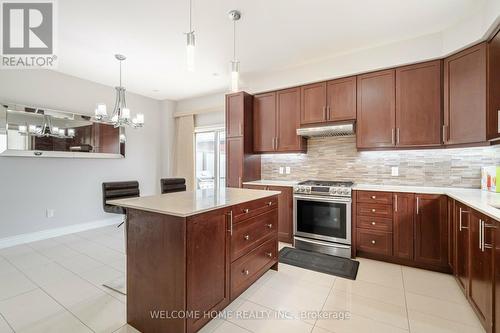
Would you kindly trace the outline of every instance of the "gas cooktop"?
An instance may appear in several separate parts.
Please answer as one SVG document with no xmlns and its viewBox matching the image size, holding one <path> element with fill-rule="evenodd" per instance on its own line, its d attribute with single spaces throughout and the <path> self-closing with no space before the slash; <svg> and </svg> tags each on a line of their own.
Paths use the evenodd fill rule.
<svg viewBox="0 0 500 333">
<path fill-rule="evenodd" d="M 351 187 L 353 186 L 353 182 L 349 181 L 332 181 L 312 180 L 308 180 L 303 182 L 298 183 L 294 188 L 294 193 L 298 194 L 313 195 L 335 196 L 344 197 L 351 197 Z"/>
</svg>

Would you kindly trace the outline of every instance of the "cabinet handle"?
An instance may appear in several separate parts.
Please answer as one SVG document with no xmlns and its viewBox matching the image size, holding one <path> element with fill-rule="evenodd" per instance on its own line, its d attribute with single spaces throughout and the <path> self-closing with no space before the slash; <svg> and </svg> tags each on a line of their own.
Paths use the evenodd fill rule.
<svg viewBox="0 0 500 333">
<path fill-rule="evenodd" d="M 497 226 L 493 224 L 486 224 L 486 222 L 484 221 L 482 221 L 482 251 L 484 252 L 485 249 L 492 249 L 494 245 L 485 243 L 485 228 L 493 229 L 497 229 Z"/>
<path fill-rule="evenodd" d="M 269 203 L 268 201 L 268 206 L 272 206 L 273 202 L 271 200 Z"/>
<path fill-rule="evenodd" d="M 371 222 L 371 224 L 375 226 L 376 224 L 376 222 Z"/>
<path fill-rule="evenodd" d="M 327 119 L 327 109 L 326 105 L 322 107 L 324 108 L 323 109 L 324 119 Z"/>
<path fill-rule="evenodd" d="M 395 193 L 394 199 L 395 197 L 395 204 L 394 211 L 397 212 L 398 212 L 398 197 Z"/>
<path fill-rule="evenodd" d="M 376 212 L 376 209 L 374 209 L 370 210 L 374 213 Z"/>
<path fill-rule="evenodd" d="M 273 225 L 271 224 L 265 224 L 266 227 L 270 229 L 271 229 Z"/>
<path fill-rule="evenodd" d="M 250 236 L 249 235 L 245 235 L 244 238 L 244 240 L 249 240 L 250 238 Z"/>
<path fill-rule="evenodd" d="M 372 244 L 376 244 L 376 241 L 374 240 L 371 241 Z"/>
<path fill-rule="evenodd" d="M 448 126 L 444 125 L 442 127 L 442 135 L 443 143 L 447 142 L 446 127 Z"/>
<path fill-rule="evenodd" d="M 239 135 L 242 136 L 243 134 L 242 127 L 242 123 L 239 123 Z"/>
<path fill-rule="evenodd" d="M 479 248 L 482 252 L 483 250 L 482 246 L 483 240 L 483 236 L 482 231 L 483 233 L 482 221 L 483 220 L 479 219 Z"/>
<path fill-rule="evenodd" d="M 391 135 L 391 141 L 392 145 L 395 145 L 395 128 L 392 128 Z"/>
<path fill-rule="evenodd" d="M 232 210 L 228 213 L 229 219 L 229 225 L 230 223 L 228 231 L 232 237 L 233 231 L 233 214 Z"/>
<path fill-rule="evenodd" d="M 276 142 L 276 146 L 275 150 L 278 150 L 279 143 L 279 139 L 280 138 L 276 137 L 275 142 Z"/>
<path fill-rule="evenodd" d="M 331 116 L 331 112 L 329 104 L 327 107 L 327 120 L 330 120 Z"/>
<path fill-rule="evenodd" d="M 243 209 L 243 211 L 245 214 L 249 213 L 249 209 L 247 208 L 245 209 Z"/>
<path fill-rule="evenodd" d="M 462 224 L 462 214 L 467 213 L 468 215 L 469 211 L 464 211 L 460 206 L 459 211 L 459 231 L 462 231 L 464 229 L 468 229 L 468 227 L 464 227 Z"/>
<path fill-rule="evenodd" d="M 245 269 L 243 269 L 242 272 L 243 275 L 249 275 L 249 270 Z"/>
<path fill-rule="evenodd" d="M 242 186 L 242 177 L 240 177 L 242 176 L 238 177 L 238 181 L 240 189 Z"/>
<path fill-rule="evenodd" d="M 420 199 L 417 195 L 416 202 L 416 214 L 419 215 L 419 207 Z"/>
<path fill-rule="evenodd" d="M 370 197 L 375 200 L 376 198 L 376 196 L 374 195 Z"/>
<path fill-rule="evenodd" d="M 267 256 L 271 258 L 272 258 L 273 254 L 271 252 L 267 252 L 266 255 Z"/>
<path fill-rule="evenodd" d="M 400 128 L 397 128 L 396 135 L 396 143 L 399 144 L 400 142 Z"/>
</svg>

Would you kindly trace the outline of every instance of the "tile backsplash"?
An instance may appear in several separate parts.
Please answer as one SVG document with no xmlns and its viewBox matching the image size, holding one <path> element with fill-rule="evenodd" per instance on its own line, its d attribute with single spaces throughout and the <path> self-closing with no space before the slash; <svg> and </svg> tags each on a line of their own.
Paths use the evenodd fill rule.
<svg viewBox="0 0 500 333">
<path fill-rule="evenodd" d="M 307 154 L 282 154 L 262 155 L 262 179 L 277 180 L 300 180 L 309 179 L 332 180 L 351 180 L 356 183 L 373 184 L 434 186 L 480 188 L 480 167 L 487 165 L 500 165 L 500 145 L 487 147 L 440 149 L 389 151 L 378 151 L 360 152 L 356 150 L 356 137 L 344 137 L 308 138 L 308 149 Z M 279 174 L 279 166 L 291 166 L 291 174 Z M 391 167 L 399 167 L 399 176 L 391 176 Z"/>
</svg>

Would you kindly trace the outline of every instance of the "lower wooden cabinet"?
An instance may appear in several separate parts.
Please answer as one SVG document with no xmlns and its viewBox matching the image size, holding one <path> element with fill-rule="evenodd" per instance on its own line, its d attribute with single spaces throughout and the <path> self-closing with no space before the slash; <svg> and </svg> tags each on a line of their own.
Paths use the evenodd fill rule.
<svg viewBox="0 0 500 333">
<path fill-rule="evenodd" d="M 394 193 L 394 224 L 393 228 L 394 232 L 394 257 L 412 260 L 414 256 L 414 205 L 415 195 L 412 193 Z"/>
<path fill-rule="evenodd" d="M 456 202 L 454 206 L 454 217 L 453 221 L 454 227 L 454 249 L 455 255 L 454 272 L 457 282 L 462 290 L 467 294 L 469 289 L 469 235 L 470 225 L 469 221 L 470 217 L 470 211 L 466 205 Z"/>
</svg>

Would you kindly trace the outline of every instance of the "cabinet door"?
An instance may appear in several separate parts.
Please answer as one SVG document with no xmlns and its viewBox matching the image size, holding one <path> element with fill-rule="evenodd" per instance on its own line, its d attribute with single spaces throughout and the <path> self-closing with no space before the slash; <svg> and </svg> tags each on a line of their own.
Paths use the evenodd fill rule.
<svg viewBox="0 0 500 333">
<path fill-rule="evenodd" d="M 447 197 L 443 195 L 416 194 L 415 225 L 415 261 L 424 264 L 448 268 L 448 257 L 447 253 L 448 249 L 447 208 Z"/>
<path fill-rule="evenodd" d="M 293 88 L 280 91 L 277 92 L 278 118 L 278 125 L 277 145 L 277 150 L 281 152 L 290 152 L 302 150 L 305 143 L 303 138 L 297 135 L 296 131 L 300 126 L 300 88 Z"/>
<path fill-rule="evenodd" d="M 327 83 L 327 121 L 335 121 L 356 120 L 356 76 L 347 78 L 329 81 Z"/>
<path fill-rule="evenodd" d="M 187 293 L 187 310 L 205 313 L 221 310 L 229 304 L 230 296 L 230 241 L 228 213 L 229 209 L 221 209 L 195 217 L 189 218 L 186 224 L 187 228 L 187 240 L 186 249 L 187 265 L 186 269 L 187 275 L 186 287 Z M 188 332 L 195 332 L 211 319 L 203 316 L 199 319 L 188 319 Z"/>
<path fill-rule="evenodd" d="M 301 125 L 314 124 L 318 123 L 322 123 L 326 121 L 326 82 L 319 83 L 303 86 L 301 88 Z"/>
<path fill-rule="evenodd" d="M 444 107 L 445 143 L 450 144 L 461 144 L 478 142 L 482 142 L 486 140 L 486 44 L 483 43 L 468 49 L 467 49 L 444 60 Z"/>
<path fill-rule="evenodd" d="M 226 95 L 226 135 L 228 138 L 235 137 L 243 136 L 244 109 L 244 93 L 238 93 Z"/>
<path fill-rule="evenodd" d="M 277 122 L 276 109 L 276 95 L 275 91 L 270 93 L 262 94 L 254 96 L 253 111 L 253 123 L 254 127 L 253 140 L 253 148 L 255 152 L 273 152 L 276 148 L 275 141 L 277 136 L 276 133 Z"/>
<path fill-rule="evenodd" d="M 357 148 L 363 148 L 393 147 L 395 144 L 395 70 L 389 70 L 357 76 Z"/>
<path fill-rule="evenodd" d="M 441 106 L 441 60 L 440 60 L 420 64 L 398 68 L 396 71 L 396 142 L 397 146 L 407 147 L 412 146 L 429 146 L 441 144 L 441 129 L 442 125 Z"/>
<path fill-rule="evenodd" d="M 226 187 L 230 187 L 239 188 L 242 186 L 243 168 L 244 150 L 244 143 L 242 137 L 238 137 L 236 138 L 227 138 L 226 142 L 227 156 L 226 155 L 227 160 L 226 165 L 227 163 L 226 176 L 227 178 L 226 183 Z"/>
<path fill-rule="evenodd" d="M 475 211 L 471 211 L 470 216 L 470 280 L 469 299 L 476 311 L 476 313 L 487 332 L 492 332 L 493 290 L 493 257 L 492 253 L 493 249 L 489 247 L 492 241 L 492 230 L 483 226 L 489 225 L 487 219 Z"/>
<path fill-rule="evenodd" d="M 454 213 L 455 217 L 454 221 L 455 227 L 455 274 L 458 283 L 462 290 L 467 294 L 469 287 L 469 243 L 470 221 L 470 212 L 468 208 L 462 204 L 457 202 L 455 206 Z"/>
<path fill-rule="evenodd" d="M 278 210 L 279 208 L 278 217 L 278 240 L 282 242 L 292 243 L 293 233 L 293 190 L 291 187 L 287 187 L 269 186 L 267 189 L 275 191 L 281 191 L 279 197 Z"/>
<path fill-rule="evenodd" d="M 414 255 L 414 194 L 408 193 L 394 193 L 393 198 L 394 215 L 393 216 L 393 234 L 394 240 L 393 245 L 394 249 L 393 254 L 396 257 L 412 260 Z"/>
<path fill-rule="evenodd" d="M 499 120 L 500 116 L 500 32 L 499 30 L 488 43 L 488 87 L 489 91 L 488 100 L 488 139 L 494 139 L 500 137 L 500 124 Z"/>
</svg>

